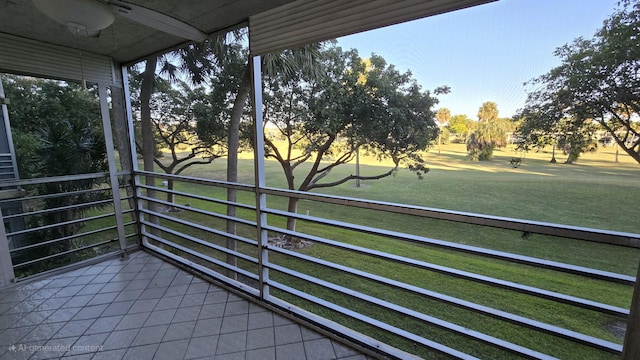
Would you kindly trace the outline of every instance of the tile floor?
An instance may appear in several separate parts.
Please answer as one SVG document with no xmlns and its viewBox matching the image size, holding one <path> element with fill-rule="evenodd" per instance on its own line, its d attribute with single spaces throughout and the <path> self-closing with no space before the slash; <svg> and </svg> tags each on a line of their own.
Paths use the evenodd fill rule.
<svg viewBox="0 0 640 360">
<path fill-rule="evenodd" d="M 114 259 L 66 273 L 14 286 L 0 291 L 0 359 L 137 359 L 209 359 L 226 360 L 237 359 L 276 360 L 325 359 L 365 360 L 370 358 L 354 350 L 198 278 L 160 259 L 143 252 L 136 252 L 124 261 Z"/>
</svg>

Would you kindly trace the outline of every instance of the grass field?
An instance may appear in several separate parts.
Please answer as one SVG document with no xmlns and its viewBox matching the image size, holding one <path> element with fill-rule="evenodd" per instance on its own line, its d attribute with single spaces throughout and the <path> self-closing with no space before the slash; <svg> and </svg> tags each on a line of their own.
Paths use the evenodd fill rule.
<svg viewBox="0 0 640 360">
<path fill-rule="evenodd" d="M 640 166 L 621 153 L 617 164 L 613 148 L 583 155 L 577 165 L 549 164 L 550 153 L 517 153 L 507 149 L 497 151 L 493 160 L 488 162 L 471 162 L 466 159 L 464 145 L 453 144 L 429 151 L 424 157 L 432 171 L 421 181 L 405 169 L 392 177 L 363 184 L 359 189 L 352 183 L 322 190 L 330 194 L 409 204 L 636 233 L 640 233 L 638 201 Z M 538 235 L 525 239 L 517 232 L 358 210 L 312 202 L 301 202 L 298 212 L 344 221 L 558 261 L 631 275 L 635 275 L 640 257 L 640 250 Z M 426 271 L 407 267 L 319 244 L 298 251 L 311 256 L 328 260 L 414 285 L 619 343 L 623 340 L 620 333 L 612 330 L 621 320 L 606 316 Z M 625 308 L 629 307 L 631 288 L 504 262 L 307 223 L 298 222 L 299 231 L 428 262 L 568 294 Z M 455 310 L 438 302 L 384 287 L 276 253 L 270 261 L 448 321 L 562 358 L 587 359 L 614 358 L 607 353 L 591 350 L 529 330 L 465 311 Z M 510 357 L 498 354 L 485 346 L 377 308 L 274 272 L 273 279 L 296 285 L 300 289 L 483 358 Z M 374 330 L 321 308 L 311 308 L 318 313 L 407 350 L 426 357 L 431 354 L 390 334 Z M 223 160 L 206 167 L 194 167 L 185 175 L 224 180 L 225 169 Z M 267 186 L 283 187 L 285 182 L 277 163 L 266 161 Z M 241 154 L 240 182 L 253 183 L 253 164 L 248 154 Z M 204 189 L 195 185 L 179 184 L 177 190 L 213 196 L 224 194 L 221 190 Z M 372 174 L 385 170 L 388 166 L 364 157 L 361 173 Z M 224 212 L 224 208 L 179 198 L 178 200 L 213 211 Z M 268 206 L 286 209 L 286 199 L 269 198 Z M 188 212 L 176 215 L 195 222 L 212 223 Z M 336 178 L 354 172 L 356 167 L 349 165 L 330 176 Z M 521 157 L 525 161 L 516 169 L 509 165 L 510 157 Z M 269 222 L 283 226 L 285 219 L 269 217 Z M 241 230 L 248 237 L 256 236 L 249 229 Z M 251 204 L 251 193 L 240 199 Z M 290 299 L 295 303 L 305 305 L 303 300 Z"/>
</svg>

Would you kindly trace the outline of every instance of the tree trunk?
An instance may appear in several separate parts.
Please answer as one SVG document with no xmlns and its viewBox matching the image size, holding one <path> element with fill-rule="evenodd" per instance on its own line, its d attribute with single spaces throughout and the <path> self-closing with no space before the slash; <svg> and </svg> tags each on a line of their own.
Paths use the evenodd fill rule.
<svg viewBox="0 0 640 360">
<path fill-rule="evenodd" d="M 251 91 L 251 76 L 248 64 L 244 72 L 233 107 L 229 127 L 227 165 L 227 182 L 238 182 L 238 163 L 239 141 L 239 130 L 244 108 Z M 236 234 L 236 222 L 232 220 L 228 220 L 226 224 L 226 231 L 230 234 Z M 237 197 L 236 190 L 228 188 L 227 191 L 227 201 L 234 203 L 237 201 Z M 226 243 L 228 249 L 235 251 L 237 250 L 236 240 L 228 237 Z M 227 205 L 227 215 L 231 217 L 236 217 L 236 207 L 232 205 Z M 227 257 L 227 263 L 233 266 L 237 266 L 237 258 L 229 254 Z M 237 279 L 236 272 L 229 272 L 228 275 L 232 278 Z"/>
<path fill-rule="evenodd" d="M 153 128 L 150 111 L 150 99 L 153 91 L 157 58 L 154 56 L 147 58 L 140 91 L 140 101 L 141 111 L 140 116 L 141 120 L 143 167 L 146 172 L 154 172 L 154 163 L 155 149 Z M 151 186 L 155 186 L 155 178 L 151 176 L 146 176 L 145 181 L 146 185 Z M 146 193 L 149 198 L 156 198 L 156 191 L 152 189 L 148 189 Z M 153 211 L 157 211 L 157 203 L 150 201 L 148 205 L 149 210 Z M 152 215 L 149 220 L 155 224 L 159 224 L 158 218 Z M 151 233 L 158 236 L 160 232 L 153 227 Z"/>
<path fill-rule="evenodd" d="M 288 203 L 288 212 L 295 213 L 297 213 L 298 206 L 299 200 L 298 198 L 290 197 Z M 288 217 L 287 220 L 287 230 L 294 231 L 295 231 L 296 225 L 296 219 L 292 217 Z"/>
<path fill-rule="evenodd" d="M 359 148 L 357 146 L 356 151 L 356 187 L 359 188 L 361 187 L 360 172 L 359 150 Z"/>
<path fill-rule="evenodd" d="M 123 89 L 113 86 L 111 90 L 113 124 L 114 134 L 114 143 L 119 155 L 119 159 L 122 170 L 129 173 L 133 170 L 132 159 L 132 153 L 130 148 L 128 128 Z M 135 203 L 133 196 L 132 177 L 129 175 L 123 175 L 123 183 L 126 187 L 126 191 L 128 199 L 128 204 L 130 209 L 135 209 Z M 135 214 L 131 213 L 132 219 L 135 218 Z"/>
<path fill-rule="evenodd" d="M 175 195 L 171 192 L 167 192 L 167 202 L 173 204 L 175 200 Z M 172 191 L 174 190 L 174 180 L 172 179 L 168 179 L 167 182 L 167 190 Z"/>
</svg>

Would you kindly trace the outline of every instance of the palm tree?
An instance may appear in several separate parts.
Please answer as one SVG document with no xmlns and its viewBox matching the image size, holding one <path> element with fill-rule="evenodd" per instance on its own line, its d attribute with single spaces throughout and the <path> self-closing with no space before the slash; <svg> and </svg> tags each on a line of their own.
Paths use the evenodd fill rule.
<svg viewBox="0 0 640 360">
<path fill-rule="evenodd" d="M 467 149 L 469 157 L 473 160 L 490 160 L 493 154 L 494 149 L 506 146 L 507 144 L 507 131 L 504 122 L 500 121 L 480 121 L 475 131 L 471 134 L 467 143 Z"/>
<path fill-rule="evenodd" d="M 176 79 L 179 75 L 185 74 L 191 83 L 199 84 L 205 81 L 212 68 L 214 61 L 217 57 L 213 56 L 214 50 L 218 48 L 216 42 L 221 41 L 218 36 L 199 44 L 193 44 L 170 53 L 162 55 L 153 55 L 145 59 L 145 66 L 142 76 L 139 99 L 140 105 L 140 116 L 142 143 L 143 169 L 148 172 L 154 172 L 155 142 L 150 103 L 156 84 L 156 71 L 160 65 L 159 72 L 170 80 Z M 152 186 L 156 183 L 153 177 L 148 176 L 144 179 L 147 186 Z M 147 197 L 156 198 L 156 192 L 150 187 L 147 191 Z M 157 203 L 149 202 L 149 209 L 153 211 L 157 210 Z M 150 221 L 158 224 L 158 218 L 151 216 Z M 152 233 L 158 235 L 158 231 L 152 228 Z"/>
</svg>

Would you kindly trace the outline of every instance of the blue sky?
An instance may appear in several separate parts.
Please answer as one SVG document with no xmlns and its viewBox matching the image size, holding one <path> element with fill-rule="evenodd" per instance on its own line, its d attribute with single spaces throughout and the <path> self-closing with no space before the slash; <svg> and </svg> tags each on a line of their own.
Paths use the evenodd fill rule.
<svg viewBox="0 0 640 360">
<path fill-rule="evenodd" d="M 448 107 L 453 115 L 464 114 L 475 120 L 480 106 L 486 101 L 497 102 L 500 117 L 510 117 L 523 106 L 526 98 L 526 89 L 523 83 L 547 72 L 560 62 L 553 54 L 554 50 L 578 37 L 591 38 L 596 31 L 616 7 L 617 0 L 501 0 L 496 2 L 459 11 L 340 38 L 338 44 L 344 48 L 357 48 L 362 57 L 368 57 L 372 52 L 382 56 L 401 71 L 410 70 L 424 89 L 433 89 L 444 84 L 451 87 L 451 93 L 439 96 L 440 102 L 435 108 Z"/>
</svg>

